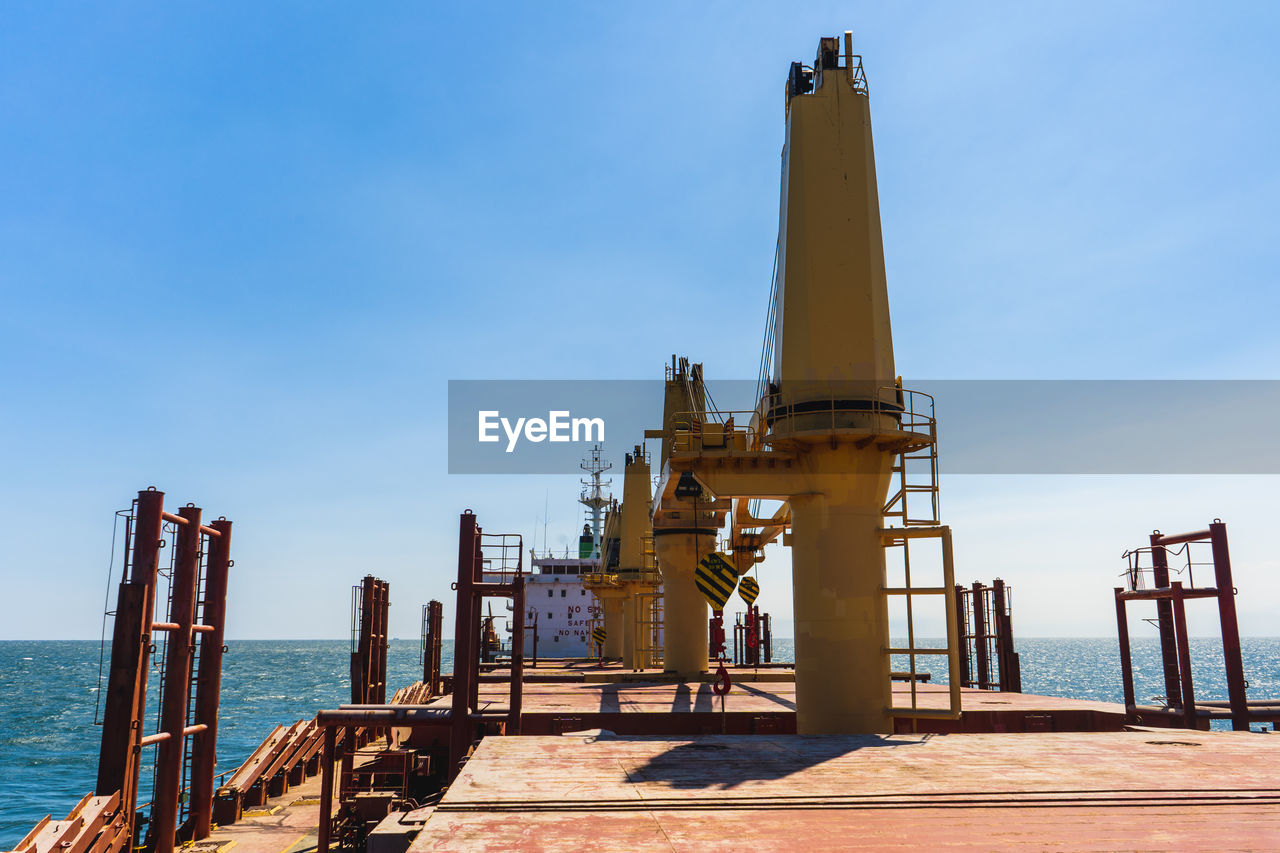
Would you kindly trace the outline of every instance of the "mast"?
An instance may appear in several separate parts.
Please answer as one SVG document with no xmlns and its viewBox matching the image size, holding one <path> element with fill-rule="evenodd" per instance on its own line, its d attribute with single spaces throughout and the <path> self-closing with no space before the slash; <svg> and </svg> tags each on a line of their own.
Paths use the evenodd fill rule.
<svg viewBox="0 0 1280 853">
<path fill-rule="evenodd" d="M 611 480 L 602 480 L 602 474 L 613 467 L 610 463 L 603 461 L 601 444 L 595 444 L 591 450 L 591 455 L 579 465 L 588 474 L 588 478 L 580 481 L 584 487 L 578 501 L 589 509 L 589 524 L 593 545 L 591 559 L 600 559 L 603 529 L 604 511 L 611 499 L 604 492 L 604 487 L 611 484 Z"/>
</svg>

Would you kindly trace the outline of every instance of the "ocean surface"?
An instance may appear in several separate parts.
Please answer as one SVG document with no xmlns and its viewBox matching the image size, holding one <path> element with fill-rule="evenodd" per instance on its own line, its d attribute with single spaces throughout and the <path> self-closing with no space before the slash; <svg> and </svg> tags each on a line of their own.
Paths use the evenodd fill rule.
<svg viewBox="0 0 1280 853">
<path fill-rule="evenodd" d="M 95 641 L 36 642 L 0 641 L 0 850 L 11 849 L 39 819 L 50 813 L 59 819 L 95 785 L 101 711 L 98 707 L 100 644 Z M 348 671 L 350 642 L 339 641 L 231 641 L 225 658 L 219 736 L 219 773 L 236 768 L 277 724 L 287 724 L 349 700 Z M 1018 639 L 1024 692 L 1114 702 L 1122 702 L 1117 645 L 1114 639 L 1036 639 Z M 1244 640 L 1244 664 L 1252 698 L 1280 698 L 1280 638 L 1253 638 Z M 1197 699 L 1226 699 L 1220 640 L 1192 639 L 1191 645 Z M 1156 639 L 1134 639 L 1135 679 L 1140 702 L 1164 692 Z M 419 640 L 392 640 L 388 661 L 389 692 L 421 677 Z M 792 661 L 794 649 L 790 640 L 776 639 L 774 661 Z M 935 681 L 946 682 L 945 664 L 928 659 Z M 450 643 L 443 652 L 445 673 L 453 667 Z M 150 783 L 145 777 L 141 785 L 142 799 L 149 799 Z M 905 660 L 894 660 L 894 669 L 906 669 Z"/>
</svg>

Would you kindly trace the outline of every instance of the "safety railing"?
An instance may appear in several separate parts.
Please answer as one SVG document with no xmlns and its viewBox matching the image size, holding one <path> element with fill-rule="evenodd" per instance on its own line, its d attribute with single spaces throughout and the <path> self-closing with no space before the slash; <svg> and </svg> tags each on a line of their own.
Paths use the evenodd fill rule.
<svg viewBox="0 0 1280 853">
<path fill-rule="evenodd" d="M 850 430 L 909 434 L 915 438 L 906 447 L 920 449 L 936 443 L 937 435 L 934 397 L 928 393 L 892 386 L 879 386 L 869 398 L 864 389 L 851 389 L 845 394 L 836 390 L 765 394 L 755 410 L 713 410 L 676 412 L 672 420 L 672 446 L 674 451 L 751 451 L 763 449 L 777 441 L 801 433 L 838 433 Z"/>
<path fill-rule="evenodd" d="M 1214 565 L 1210 542 L 1197 540 L 1183 543 L 1179 546 L 1150 546 L 1127 550 L 1121 556 L 1128 564 L 1122 575 L 1126 579 L 1127 591 L 1161 588 L 1155 578 L 1157 571 L 1157 551 L 1163 554 L 1167 572 L 1185 578 L 1185 587 L 1195 588 L 1194 575 L 1195 568 L 1199 566 L 1203 574 L 1212 572 Z M 1208 559 L 1197 560 L 1192 557 L 1208 553 Z M 1170 557 L 1182 558 L 1175 562 Z"/>
<path fill-rule="evenodd" d="M 522 537 L 518 534 L 492 534 L 480 533 L 479 538 L 481 572 L 486 582 L 510 583 L 523 573 L 523 554 Z"/>
<path fill-rule="evenodd" d="M 856 387 L 832 388 L 822 393 L 817 389 L 807 389 L 801 392 L 777 392 L 764 395 L 756 412 L 765 443 L 788 436 L 795 432 L 832 431 L 882 429 L 886 419 L 895 424 L 891 431 L 912 433 L 927 437 L 930 442 L 936 440 L 935 400 L 930 394 L 892 385 L 882 385 L 868 398 L 865 391 Z M 802 418 L 803 430 L 798 430 L 794 424 Z"/>
<path fill-rule="evenodd" d="M 728 450 L 746 451 L 759 449 L 762 443 L 756 427 L 756 411 L 743 410 L 727 411 L 677 412 L 673 418 L 672 449 L 677 451 Z"/>
<path fill-rule="evenodd" d="M 940 507 L 938 481 L 938 451 L 933 397 L 927 393 L 904 390 L 902 420 L 905 431 L 926 434 L 930 437 L 927 443 L 908 445 L 899 453 L 892 470 L 897 479 L 897 487 L 884 506 L 883 515 L 888 518 L 897 518 L 906 526 L 932 526 L 940 523 Z M 924 511 L 920 510 L 923 501 Z"/>
</svg>

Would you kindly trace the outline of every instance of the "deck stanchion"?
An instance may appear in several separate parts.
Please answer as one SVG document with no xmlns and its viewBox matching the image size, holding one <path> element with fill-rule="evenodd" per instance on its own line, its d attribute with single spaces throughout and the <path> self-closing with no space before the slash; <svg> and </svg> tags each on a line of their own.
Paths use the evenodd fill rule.
<svg viewBox="0 0 1280 853">
<path fill-rule="evenodd" d="M 335 744 L 336 727 L 325 725 L 320 763 L 322 776 L 320 794 L 319 822 L 317 844 L 317 853 L 327 853 L 330 842 L 332 803 L 334 784 Z"/>
<path fill-rule="evenodd" d="M 1120 658 L 1124 703 L 1128 714 L 1136 714 L 1136 704 L 1133 679 L 1131 655 L 1127 617 L 1126 602 L 1122 596 L 1124 589 L 1117 586 L 1114 591 L 1117 621 Z"/>
<path fill-rule="evenodd" d="M 985 612 L 984 587 L 980 582 L 974 582 L 972 591 L 973 627 L 975 642 L 975 653 L 977 672 L 977 686 L 981 689 L 986 690 L 991 688 L 990 677 L 990 665 L 988 651 L 988 642 L 987 617 Z"/>
<path fill-rule="evenodd" d="M 1158 627 L 1167 705 L 1178 706 L 1182 703 L 1172 600 L 1167 599 L 1156 599 L 1157 627 Z M 1152 584 L 1157 589 L 1169 588 L 1170 576 L 1167 551 L 1161 542 L 1162 535 L 1157 531 L 1150 535 L 1152 565 Z"/>
<path fill-rule="evenodd" d="M 192 753 L 190 772 L 191 784 L 190 839 L 200 840 L 208 836 L 211 830 L 215 772 L 219 701 L 225 628 L 226 596 L 230 558 L 231 522 L 223 518 L 212 522 L 211 527 L 218 535 L 209 537 L 209 552 L 204 589 L 202 623 L 212 629 L 201 638 L 199 668 L 195 701 L 195 723 L 206 725 L 206 730 L 196 736 Z"/>
<path fill-rule="evenodd" d="M 458 564 L 457 599 L 455 614 L 455 640 L 453 666 L 451 732 L 448 776 L 449 782 L 455 778 L 471 741 L 470 703 L 474 687 L 472 669 L 477 653 L 475 645 L 479 628 L 480 600 L 472 591 L 476 562 L 479 555 L 476 516 L 468 511 L 460 516 Z"/>
<path fill-rule="evenodd" d="M 510 682 L 509 711 L 507 725 L 507 734 L 516 735 L 521 734 L 521 722 L 523 687 L 524 652 L 525 590 L 525 579 L 521 574 L 514 579 L 513 606 L 510 659 Z"/>
<path fill-rule="evenodd" d="M 1197 719 L 1192 678 L 1188 633 L 1182 582 L 1171 583 L 1175 635 L 1181 679 L 1182 708 L 1185 725 L 1188 729 L 1197 729 Z"/>
<path fill-rule="evenodd" d="M 198 583 L 201 509 L 186 505 L 179 510 L 179 517 L 186 521 L 177 525 L 176 559 L 171 580 L 169 622 L 177 626 L 169 632 L 161 710 L 161 731 L 169 735 L 157 745 L 156 777 L 156 795 L 151 812 L 151 842 L 153 853 L 172 853 L 175 842 L 184 753 L 184 736 L 190 691 L 194 611 Z"/>
<path fill-rule="evenodd" d="M 150 649 L 158 562 L 162 534 L 164 493 L 153 489 L 138 492 L 131 537 L 126 537 L 129 575 L 120 584 L 113 635 L 111 665 L 106 699 L 96 789 L 105 794 L 117 790 L 121 792 L 122 813 L 131 833 L 135 822 L 143 718 L 151 653 Z"/>
<path fill-rule="evenodd" d="M 1225 670 L 1233 729 L 1237 731 L 1248 731 L 1250 715 L 1247 698 L 1235 601 L 1235 596 L 1225 524 L 1215 519 L 1209 528 L 1217 591 Z"/>
</svg>

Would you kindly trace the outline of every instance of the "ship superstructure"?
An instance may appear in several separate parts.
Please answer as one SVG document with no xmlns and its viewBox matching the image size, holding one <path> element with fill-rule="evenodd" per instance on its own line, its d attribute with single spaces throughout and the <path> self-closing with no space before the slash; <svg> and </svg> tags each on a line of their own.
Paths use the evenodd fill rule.
<svg viewBox="0 0 1280 853">
<path fill-rule="evenodd" d="M 583 585 L 583 578 L 599 571 L 600 558 L 566 550 L 560 553 L 531 553 L 533 572 L 526 577 L 525 647 L 532 653 L 536 641 L 536 656 L 553 658 L 589 656 L 588 639 L 591 621 L 599 616 L 599 604 Z M 583 540 L 590 539 L 584 532 Z"/>
<path fill-rule="evenodd" d="M 589 656 L 589 636 L 593 621 L 601 615 L 599 600 L 584 586 L 584 580 L 601 571 L 606 512 L 614 503 L 607 490 L 612 481 L 603 476 L 613 465 L 603 459 L 603 447 L 597 443 L 580 465 L 586 475 L 578 501 L 587 509 L 587 520 L 580 535 L 576 550 L 567 548 L 558 553 L 546 548 L 540 553 L 532 549 L 530 555 L 533 571 L 526 579 L 525 648 L 536 656 L 552 658 Z"/>
</svg>

